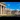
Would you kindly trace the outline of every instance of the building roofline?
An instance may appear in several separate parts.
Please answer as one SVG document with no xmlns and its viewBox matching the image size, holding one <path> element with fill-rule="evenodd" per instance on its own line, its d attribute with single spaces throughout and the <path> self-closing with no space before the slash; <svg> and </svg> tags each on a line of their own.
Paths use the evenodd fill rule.
<svg viewBox="0 0 20 20">
<path fill-rule="evenodd" d="M 2 2 L 0 2 L 2 4 L 3 4 L 7 6 L 7 5 Z"/>
</svg>

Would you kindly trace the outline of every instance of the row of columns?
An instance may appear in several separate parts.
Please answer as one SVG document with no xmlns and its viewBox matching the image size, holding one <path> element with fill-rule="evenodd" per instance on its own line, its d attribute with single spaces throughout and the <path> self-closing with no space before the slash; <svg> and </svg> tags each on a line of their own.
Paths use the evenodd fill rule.
<svg viewBox="0 0 20 20">
<path fill-rule="evenodd" d="M 3 8 L 3 12 L 2 11 L 2 5 L 1 8 L 1 15 L 3 13 L 4 14 L 4 6 Z"/>
</svg>

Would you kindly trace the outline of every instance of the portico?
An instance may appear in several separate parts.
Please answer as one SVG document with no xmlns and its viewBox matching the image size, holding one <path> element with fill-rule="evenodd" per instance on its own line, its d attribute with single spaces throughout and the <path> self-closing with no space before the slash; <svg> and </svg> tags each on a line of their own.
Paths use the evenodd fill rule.
<svg viewBox="0 0 20 20">
<path fill-rule="evenodd" d="M 4 5 L 1 1 L 0 4 L 0 14 L 4 14 L 4 10 L 5 4 Z"/>
</svg>

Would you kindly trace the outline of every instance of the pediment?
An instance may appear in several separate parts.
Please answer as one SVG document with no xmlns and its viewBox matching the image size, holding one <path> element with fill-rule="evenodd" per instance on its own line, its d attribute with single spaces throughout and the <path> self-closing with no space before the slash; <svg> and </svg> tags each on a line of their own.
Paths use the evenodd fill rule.
<svg viewBox="0 0 20 20">
<path fill-rule="evenodd" d="M 0 5 L 5 6 L 7 5 L 2 2 L 0 2 Z"/>
</svg>

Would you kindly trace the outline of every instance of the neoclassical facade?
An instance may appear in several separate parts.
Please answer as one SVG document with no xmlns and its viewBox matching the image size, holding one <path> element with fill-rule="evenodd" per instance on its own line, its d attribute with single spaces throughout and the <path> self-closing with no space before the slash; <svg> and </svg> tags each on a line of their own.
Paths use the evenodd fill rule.
<svg viewBox="0 0 20 20">
<path fill-rule="evenodd" d="M 1 2 L 0 3 L 0 14 L 4 14 L 4 8 L 6 5 Z"/>
<path fill-rule="evenodd" d="M 11 14 L 11 13 L 10 9 L 6 9 L 8 8 L 5 9 L 5 8 L 6 5 L 2 2 L 0 2 L 0 14 Z"/>
</svg>

